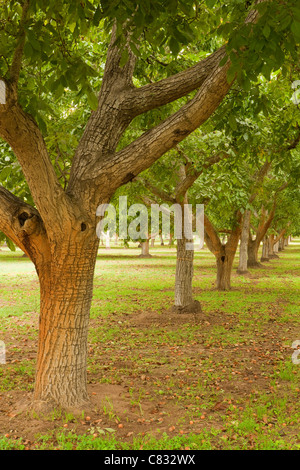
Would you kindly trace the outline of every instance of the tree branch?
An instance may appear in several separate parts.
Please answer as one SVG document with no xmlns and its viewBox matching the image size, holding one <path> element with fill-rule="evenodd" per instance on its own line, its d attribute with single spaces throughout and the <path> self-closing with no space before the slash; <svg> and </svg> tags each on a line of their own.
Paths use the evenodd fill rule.
<svg viewBox="0 0 300 470">
<path fill-rule="evenodd" d="M 21 200 L 0 185 L 0 230 L 4 233 L 18 246 L 27 254 L 34 263 L 38 272 L 41 264 L 49 263 L 50 258 L 50 250 L 47 236 L 43 222 L 37 210 Z"/>
<path fill-rule="evenodd" d="M 63 230 L 64 226 L 57 226 L 58 223 L 66 224 L 70 218 L 71 206 L 71 201 L 68 200 L 59 182 L 52 164 L 42 135 L 37 125 L 31 116 L 25 113 L 16 101 L 17 98 L 12 87 L 8 83 L 7 92 L 7 103 L 4 105 L 0 105 L 0 136 L 10 145 L 16 156 L 20 164 L 34 200 L 40 214 L 44 221 L 45 225 L 51 230 Z"/>
<path fill-rule="evenodd" d="M 257 172 L 254 178 L 255 181 L 253 191 L 250 197 L 248 202 L 251 203 L 253 202 L 257 195 L 257 190 L 261 185 L 271 166 L 271 162 L 265 162 L 265 163 Z"/>
<path fill-rule="evenodd" d="M 137 181 L 140 183 L 147 189 L 156 196 L 162 200 L 165 201 L 169 202 L 173 204 L 176 203 L 176 199 L 174 198 L 168 193 L 162 189 L 157 187 L 147 180 L 143 178 L 138 176 L 139 177 L 135 177 L 133 181 Z"/>
<path fill-rule="evenodd" d="M 141 114 L 174 101 L 182 97 L 199 88 L 204 82 L 214 69 L 226 55 L 225 45 L 221 47 L 221 48 L 196 64 L 188 69 L 154 83 L 151 83 L 139 88 L 133 90 L 129 97 L 134 107 L 135 115 Z"/>
<path fill-rule="evenodd" d="M 194 168 L 192 163 L 188 163 L 189 167 L 186 173 L 186 177 L 180 181 L 176 188 L 175 192 L 176 196 L 176 200 L 179 200 L 187 191 L 203 172 L 205 168 L 206 169 L 217 163 L 222 160 L 229 157 L 229 154 L 221 152 L 217 153 L 219 154 L 214 155 L 207 159 L 202 166 L 202 170 L 197 170 Z"/>
<path fill-rule="evenodd" d="M 210 251 L 216 256 L 220 253 L 222 252 L 222 244 L 218 235 L 213 225 L 210 221 L 206 214 L 204 212 L 204 223 L 205 241 Z"/>
<path fill-rule="evenodd" d="M 92 176 L 95 177 L 99 172 L 100 168 L 106 173 L 111 171 L 112 176 L 111 178 L 112 184 L 115 188 L 127 182 L 130 175 L 132 180 L 139 173 L 147 168 L 166 152 L 174 147 L 209 118 L 218 106 L 232 85 L 227 83 L 227 72 L 229 65 L 221 67 L 217 66 L 213 72 L 205 81 L 193 99 L 191 100 L 178 111 L 154 128 L 145 133 L 140 137 L 116 154 L 106 162 L 101 162 L 98 168 L 95 166 Z M 117 172 L 114 168 L 118 168 Z"/>
<path fill-rule="evenodd" d="M 9 70 L 8 75 L 9 80 L 16 85 L 18 81 L 21 68 L 23 52 L 26 37 L 25 32 L 24 26 L 26 21 L 29 8 L 30 0 L 25 0 L 23 4 L 22 14 L 20 22 L 18 34 L 17 39 L 18 43 L 14 53 L 12 63 Z"/>
</svg>

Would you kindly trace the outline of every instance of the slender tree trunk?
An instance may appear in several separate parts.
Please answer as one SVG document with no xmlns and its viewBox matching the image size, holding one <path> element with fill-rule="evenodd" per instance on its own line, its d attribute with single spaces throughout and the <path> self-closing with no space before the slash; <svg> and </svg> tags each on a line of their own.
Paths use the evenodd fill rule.
<svg viewBox="0 0 300 470">
<path fill-rule="evenodd" d="M 152 237 L 151 240 L 151 247 L 153 248 L 155 245 L 155 237 Z"/>
<path fill-rule="evenodd" d="M 251 213 L 248 209 L 244 214 L 240 245 L 239 258 L 239 265 L 237 271 L 238 274 L 244 274 L 248 272 L 247 270 L 248 252 L 248 245 L 249 237 L 250 223 Z"/>
<path fill-rule="evenodd" d="M 268 236 L 265 236 L 263 240 L 262 252 L 261 261 L 264 262 L 270 261 L 269 260 L 269 240 Z"/>
<path fill-rule="evenodd" d="M 175 286 L 175 303 L 174 310 L 179 313 L 195 313 L 201 310 L 200 303 L 193 300 L 192 289 L 193 271 L 194 249 L 187 249 L 187 245 L 192 243 L 184 237 L 181 239 L 177 239 L 177 252 Z"/>
<path fill-rule="evenodd" d="M 165 246 L 164 245 L 163 235 L 161 233 L 160 237 L 161 241 L 161 246 Z"/>
<path fill-rule="evenodd" d="M 102 232 L 102 234 L 105 239 L 105 243 L 106 249 L 110 249 L 110 232 L 109 229 L 106 233 Z"/>
<path fill-rule="evenodd" d="M 173 246 L 174 244 L 173 235 L 170 231 L 170 233 L 169 244 L 168 242 L 169 246 Z"/>
<path fill-rule="evenodd" d="M 89 314 L 92 297 L 94 269 L 98 246 L 98 240 L 94 240 L 88 243 L 71 242 L 67 244 L 64 242 L 52 247 L 51 263 L 45 266 L 39 273 L 41 296 L 37 366 L 34 396 L 35 402 L 50 402 L 66 408 L 81 408 L 88 400 L 86 380 L 87 342 Z"/>
<path fill-rule="evenodd" d="M 278 251 L 278 245 L 277 241 L 275 244 L 276 239 L 274 234 L 271 234 L 269 237 L 269 258 L 271 259 L 278 258 L 278 255 L 276 254 Z"/>
<path fill-rule="evenodd" d="M 149 251 L 149 239 L 145 240 L 147 241 L 142 241 L 141 244 L 141 255 L 140 253 L 139 257 L 144 258 L 148 258 L 152 257 L 152 256 Z"/>
<path fill-rule="evenodd" d="M 284 240 L 284 246 L 288 246 L 289 242 L 289 238 L 287 236 Z"/>
<path fill-rule="evenodd" d="M 281 251 L 285 250 L 284 249 L 284 237 L 281 237 L 279 241 L 279 246 L 278 250 Z"/>
</svg>

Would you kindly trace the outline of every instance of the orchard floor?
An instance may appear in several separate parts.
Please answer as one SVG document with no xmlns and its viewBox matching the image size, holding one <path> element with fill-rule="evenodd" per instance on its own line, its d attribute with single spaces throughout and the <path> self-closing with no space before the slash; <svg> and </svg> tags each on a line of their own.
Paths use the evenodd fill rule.
<svg viewBox="0 0 300 470">
<path fill-rule="evenodd" d="M 171 314 L 167 311 L 172 305 L 176 254 L 174 248 L 155 246 L 152 259 L 138 259 L 139 250 L 114 247 L 110 250 L 100 249 L 96 269 L 94 295 L 91 313 L 89 340 L 88 386 L 92 405 L 78 416 L 57 409 L 46 415 L 26 410 L 20 413 L 20 404 L 29 400 L 33 389 L 37 339 L 39 295 L 38 282 L 33 266 L 19 251 L 12 253 L 5 249 L 0 252 L 0 339 L 6 344 L 6 364 L 0 365 L 0 449 L 211 449 L 300 449 L 300 365 L 292 361 L 292 343 L 300 338 L 300 240 L 294 240 L 280 255 L 280 259 L 274 259 L 244 276 L 236 275 L 237 259 L 234 266 L 231 291 L 222 293 L 214 290 L 215 272 L 214 257 L 205 249 L 195 253 L 194 295 L 202 304 L 203 313 L 196 316 Z"/>
</svg>

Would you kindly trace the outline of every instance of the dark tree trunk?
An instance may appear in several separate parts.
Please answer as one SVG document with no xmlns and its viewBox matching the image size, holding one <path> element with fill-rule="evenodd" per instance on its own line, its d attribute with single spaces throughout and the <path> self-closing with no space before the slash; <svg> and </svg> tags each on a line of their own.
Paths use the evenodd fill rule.
<svg viewBox="0 0 300 470">
<path fill-rule="evenodd" d="M 279 251 L 283 251 L 284 249 L 284 239 L 282 236 L 279 241 L 279 245 L 278 249 Z"/>
<path fill-rule="evenodd" d="M 225 291 L 230 290 L 231 286 L 231 275 L 232 269 L 235 253 L 226 250 L 226 245 L 222 245 L 223 249 L 220 254 L 216 259 L 217 265 L 217 289 L 221 291 Z"/>
<path fill-rule="evenodd" d="M 253 240 L 249 238 L 248 245 L 248 259 L 247 266 L 250 267 L 260 267 L 261 265 L 258 261 L 258 256 L 259 244 L 256 239 L 254 240 Z"/>
</svg>

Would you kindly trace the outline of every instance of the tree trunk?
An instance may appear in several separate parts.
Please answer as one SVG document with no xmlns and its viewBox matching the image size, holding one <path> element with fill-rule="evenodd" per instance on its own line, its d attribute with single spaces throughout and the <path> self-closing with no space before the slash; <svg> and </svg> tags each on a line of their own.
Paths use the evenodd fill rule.
<svg viewBox="0 0 300 470">
<path fill-rule="evenodd" d="M 248 245 L 249 237 L 250 223 L 251 213 L 248 209 L 244 214 L 242 230 L 241 237 L 240 245 L 239 258 L 239 265 L 237 271 L 238 274 L 244 274 L 248 272 L 247 270 L 248 252 Z"/>
<path fill-rule="evenodd" d="M 278 250 L 281 251 L 285 250 L 284 249 L 284 237 L 281 237 L 279 241 L 279 246 Z"/>
<path fill-rule="evenodd" d="M 250 267 L 259 267 L 261 266 L 259 262 L 258 261 L 258 257 L 259 243 L 257 243 L 257 240 L 251 240 L 249 237 L 248 246 L 248 259 L 247 266 Z"/>
<path fill-rule="evenodd" d="M 278 255 L 276 254 L 278 251 L 278 245 L 277 241 L 275 244 L 276 239 L 274 234 L 271 234 L 269 237 L 269 258 L 271 259 L 278 258 Z"/>
<path fill-rule="evenodd" d="M 92 300 L 94 270 L 98 246 L 98 239 L 89 242 L 61 243 L 52 248 L 52 254 L 50 266 L 46 264 L 39 273 L 41 296 L 37 366 L 34 395 L 35 402 L 49 402 L 67 408 L 79 408 L 88 402 L 86 379 L 87 347 L 87 341 L 90 305 Z"/>
<path fill-rule="evenodd" d="M 152 257 L 152 256 L 149 251 L 149 239 L 145 240 L 147 241 L 142 241 L 141 244 L 141 255 L 140 253 L 139 257 L 144 258 L 148 258 Z"/>
<path fill-rule="evenodd" d="M 222 249 L 220 253 L 216 256 L 217 270 L 217 289 L 221 291 L 225 291 L 230 290 L 231 286 L 231 274 L 235 253 L 226 250 L 226 245 L 222 245 Z"/>
<path fill-rule="evenodd" d="M 169 243 L 168 243 L 170 247 L 174 245 L 173 235 L 174 234 L 170 233 Z"/>
<path fill-rule="evenodd" d="M 262 254 L 261 259 L 262 262 L 266 262 L 269 261 L 269 240 L 268 236 L 265 236 L 263 240 Z"/>
<path fill-rule="evenodd" d="M 163 235 L 161 233 L 160 237 L 161 241 L 161 246 L 165 246 L 164 245 Z"/>
<path fill-rule="evenodd" d="M 175 303 L 174 310 L 179 313 L 195 313 L 201 310 L 200 303 L 193 300 L 192 289 L 193 270 L 194 250 L 190 249 L 188 250 L 186 245 L 191 242 L 184 237 L 181 239 L 177 239 L 177 255 L 176 264 L 175 287 Z"/>
<path fill-rule="evenodd" d="M 151 240 L 151 247 L 153 248 L 155 245 L 155 237 L 152 237 Z"/>
</svg>

